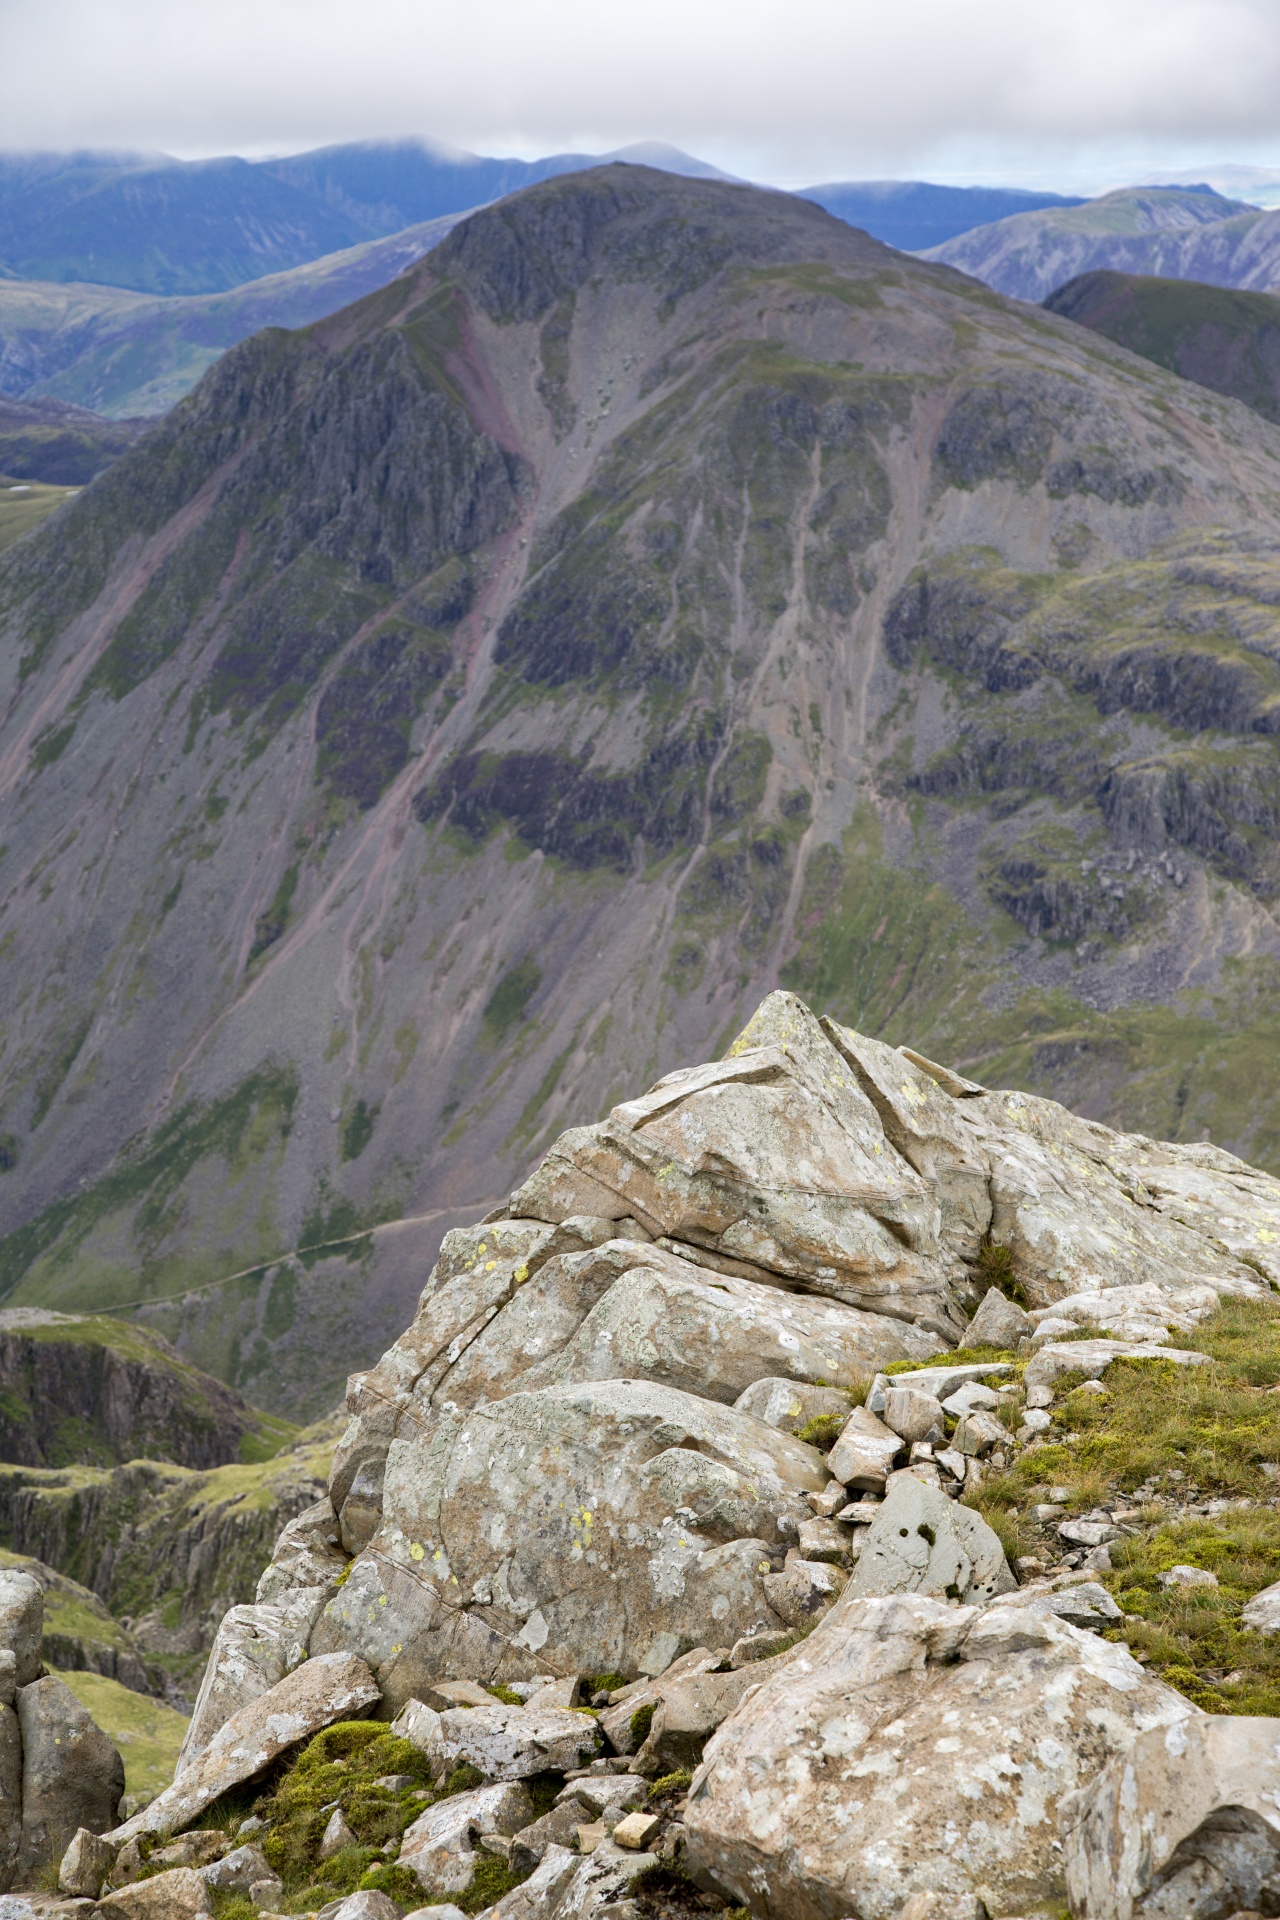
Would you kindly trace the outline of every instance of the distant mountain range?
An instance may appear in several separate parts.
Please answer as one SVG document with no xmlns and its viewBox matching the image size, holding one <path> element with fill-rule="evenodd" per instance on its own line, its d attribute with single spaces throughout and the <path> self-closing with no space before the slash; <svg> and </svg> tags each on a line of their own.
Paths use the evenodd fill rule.
<svg viewBox="0 0 1280 1920">
<path fill-rule="evenodd" d="M 100 284 L 166 296 L 224 291 L 442 216 L 460 213 L 541 180 L 621 158 L 691 177 L 725 177 L 707 164 L 672 148 L 644 145 L 613 155 L 560 154 L 533 161 L 485 158 L 414 140 L 342 145 L 280 160 L 252 162 L 234 156 L 187 163 L 162 155 L 92 153 L 0 155 L 0 275 L 13 279 Z"/>
<path fill-rule="evenodd" d="M 720 170 L 673 147 L 648 142 L 605 155 L 565 153 L 530 161 L 482 157 L 420 139 L 342 144 L 279 160 L 252 162 L 233 157 L 186 163 L 162 155 L 91 153 L 0 156 L 0 278 L 57 282 L 87 282 L 169 297 L 220 292 L 431 221 L 465 212 L 548 178 L 620 160 L 687 177 L 728 179 Z M 1079 202 L 1057 194 L 889 181 L 814 186 L 804 196 L 894 247 L 913 251 L 937 244 L 980 224 L 1046 206 L 1072 206 Z"/>
<path fill-rule="evenodd" d="M 1272 421 L 1280 422 L 1280 299 L 1273 295 L 1218 287 L 1189 281 L 1124 274 L 1104 270 L 1083 275 L 1055 291 L 1043 304 L 1050 311 L 1088 327 L 1165 368 L 1214 391 L 1237 398 Z"/>
<path fill-rule="evenodd" d="M 920 252 L 980 226 L 1048 208 L 1068 208 L 1083 204 L 1081 197 L 998 188 L 944 186 L 925 182 L 884 180 L 821 185 L 803 190 L 802 196 L 885 243 L 903 251 Z"/>
<path fill-rule="evenodd" d="M 1268 211 L 1224 197 L 1206 186 L 1123 189 L 1077 206 L 1019 213 L 949 240 L 926 251 L 925 258 L 960 268 L 1004 294 L 1038 302 L 1080 274 L 1104 269 L 1262 291 L 1280 285 L 1280 211 Z"/>
</svg>

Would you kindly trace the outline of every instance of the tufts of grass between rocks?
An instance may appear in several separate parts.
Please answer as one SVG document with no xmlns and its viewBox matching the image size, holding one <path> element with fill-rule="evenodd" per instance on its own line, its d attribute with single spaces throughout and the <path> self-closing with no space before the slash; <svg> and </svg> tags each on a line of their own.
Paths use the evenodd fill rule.
<svg viewBox="0 0 1280 1920">
<path fill-rule="evenodd" d="M 406 1829 L 428 1806 L 483 1784 L 483 1776 L 472 1767 L 460 1767 L 434 1789 L 424 1754 L 377 1722 L 355 1721 L 336 1723 L 313 1738 L 264 1792 L 231 1794 L 201 1816 L 201 1827 L 220 1827 L 234 1836 L 245 1817 L 253 1813 L 268 1823 L 255 1837 L 284 1887 L 282 1911 L 299 1914 L 316 1911 L 326 1903 L 357 1890 L 379 1890 L 408 1909 L 446 1898 L 424 1893 L 415 1878 L 393 1859 Z M 525 1877 L 496 1856 L 482 1858 L 469 1888 L 446 1897 L 471 1915 L 491 1905 Z M 319 1861 L 320 1840 L 336 1806 L 359 1842 Z M 216 1920 L 245 1920 L 256 1911 L 243 1895 L 213 1894 Z M 560 1779 L 527 1781 L 537 1816 L 552 1806 Z M 380 1777 L 406 1775 L 412 1783 L 399 1792 L 378 1784 Z"/>
<path fill-rule="evenodd" d="M 1280 1579 L 1280 1297 L 1252 1301 L 1228 1299 L 1190 1334 L 1172 1333 L 1172 1344 L 1211 1355 L 1210 1366 L 1181 1367 L 1159 1358 L 1114 1361 L 1104 1376 L 1105 1393 L 1082 1392 L 1070 1376 L 1059 1383 L 1049 1431 L 1026 1445 L 964 1497 L 998 1532 L 1012 1560 L 1028 1555 L 1049 1566 L 1062 1558 L 1056 1517 L 1041 1523 L 1034 1516 L 1037 1503 L 1059 1506 L 1063 1520 L 1108 1511 L 1122 1531 L 1108 1546 L 1112 1569 L 1098 1574 L 1126 1615 L 1106 1637 L 1125 1642 L 1143 1664 L 1208 1712 L 1280 1715 L 1280 1637 L 1243 1628 L 1241 1610 L 1258 1591 Z M 1174 1566 L 1196 1567 L 1215 1576 L 1216 1585 L 1161 1584 Z M 1003 1415 L 1012 1429 L 1021 1417 L 1015 1406 Z"/>
</svg>

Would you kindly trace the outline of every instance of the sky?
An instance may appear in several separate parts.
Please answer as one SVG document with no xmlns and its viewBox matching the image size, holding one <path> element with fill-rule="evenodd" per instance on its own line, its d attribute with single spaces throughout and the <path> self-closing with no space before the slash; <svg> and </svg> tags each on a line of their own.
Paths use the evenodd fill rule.
<svg viewBox="0 0 1280 1920">
<path fill-rule="evenodd" d="M 0 148 L 107 147 L 164 151 L 186 157 L 233 152 L 255 156 L 356 139 L 421 135 L 484 153 L 598 152 L 643 139 L 669 141 L 745 177 L 792 187 L 837 179 L 909 177 L 1088 190 L 1166 174 L 1196 179 L 1215 161 L 1280 168 L 1280 0 L 699 0 L 119 0 L 0 0 Z"/>
</svg>

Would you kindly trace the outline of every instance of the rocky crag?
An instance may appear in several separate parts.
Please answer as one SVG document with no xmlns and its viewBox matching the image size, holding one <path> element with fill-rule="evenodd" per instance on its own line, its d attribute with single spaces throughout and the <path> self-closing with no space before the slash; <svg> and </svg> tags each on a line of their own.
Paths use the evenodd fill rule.
<svg viewBox="0 0 1280 1920">
<path fill-rule="evenodd" d="M 96 1466 L 150 1458 L 195 1468 L 271 1458 L 296 1432 L 288 1423 L 252 1409 L 238 1392 L 183 1360 L 162 1336 L 104 1317 L 80 1317 L 37 1308 L 0 1310 L 0 1461 L 40 1467 L 71 1465 Z"/>
<path fill-rule="evenodd" d="M 173 1785 L 100 1840 L 81 1833 L 63 1861 L 63 1890 L 115 1912 L 205 1911 L 220 1888 L 249 1891 L 258 1908 L 303 1910 L 358 1920 L 457 1897 L 504 1920 L 689 1911 L 689 1896 L 779 1919 L 935 1920 L 1071 1912 L 1080 1920 L 1266 1913 L 1280 1887 L 1280 1720 L 1205 1712 L 1119 1644 L 1108 1547 L 1124 1530 L 1101 1519 L 1061 1522 L 1059 1567 L 1007 1553 L 979 1510 L 984 1485 L 1045 1446 L 1057 1404 L 1107 1398 L 1117 1365 L 1171 1384 L 1215 1366 L 1195 1344 L 1228 1312 L 1272 1317 L 1280 1184 L 1218 1149 L 1120 1135 L 1036 1097 L 993 1091 L 908 1049 L 892 1049 L 774 993 L 720 1062 L 671 1074 L 597 1124 L 569 1130 L 492 1219 L 448 1236 L 413 1323 L 373 1371 L 354 1376 L 326 1496 L 283 1530 L 254 1605 L 233 1608 L 220 1628 Z M 1260 1633 L 1280 1628 L 1280 1582 L 1249 1603 Z M 1274 1421 L 1253 1464 L 1277 1466 Z M 231 1813 L 226 1830 L 199 1824 L 216 1804 Z M 1180 1565 L 1174 1583 L 1215 1578 Z"/>
<path fill-rule="evenodd" d="M 400 1333 L 446 1228 L 477 1222 L 517 1185 L 571 1116 L 597 1116 L 677 1062 L 711 1057 L 779 981 L 840 1021 L 1070 1102 L 1099 1120 L 1193 1143 L 1207 1133 L 1264 1164 L 1280 1164 L 1276 1091 L 1277 554 L 1280 430 L 1077 327 L 882 247 L 793 198 L 623 166 L 547 183 L 468 220 L 395 284 L 305 333 L 263 332 L 222 359 L 190 398 L 5 560 L 0 578 L 0 778 L 7 818 L 0 882 L 1 1291 L 7 1304 L 124 1311 L 276 1413 L 313 1419 Z"/>
</svg>

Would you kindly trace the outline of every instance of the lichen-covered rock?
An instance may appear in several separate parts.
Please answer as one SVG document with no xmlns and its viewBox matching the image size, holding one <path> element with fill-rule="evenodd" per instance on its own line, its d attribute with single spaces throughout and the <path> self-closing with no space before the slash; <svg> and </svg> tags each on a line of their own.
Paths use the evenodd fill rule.
<svg viewBox="0 0 1280 1920">
<path fill-rule="evenodd" d="M 473 1766 L 490 1781 L 514 1781 L 547 1772 L 565 1772 L 588 1763 L 601 1752 L 601 1737 L 593 1716 L 561 1708 L 530 1705 L 515 1708 L 493 1699 L 485 1707 L 449 1708 L 440 1714 L 433 1745 L 424 1749 L 440 1774 L 448 1774 L 459 1766 Z"/>
<path fill-rule="evenodd" d="M 387 1463 L 387 1515 L 377 1537 L 320 1618 L 312 1649 L 352 1648 L 368 1661 L 394 1705 L 413 1695 L 423 1677 L 448 1673 L 488 1679 L 546 1671 L 638 1670 L 650 1645 L 667 1632 L 694 1644 L 728 1644 L 750 1630 L 776 1623 L 762 1585 L 808 1510 L 801 1496 L 827 1484 L 817 1450 L 720 1404 L 646 1381 L 615 1381 L 513 1394 L 462 1416 L 435 1418 L 422 1436 L 397 1439 Z"/>
<path fill-rule="evenodd" d="M 814 1419 L 838 1419 L 842 1424 L 849 1416 L 849 1395 L 837 1389 L 793 1382 L 781 1377 L 763 1376 L 747 1388 L 734 1403 L 735 1409 L 767 1424 L 797 1433 Z"/>
<path fill-rule="evenodd" d="M 59 1870 L 58 1885 L 60 1891 L 72 1897 L 97 1899 L 116 1859 L 116 1849 L 108 1842 L 86 1828 L 80 1828 L 73 1836 L 63 1856 Z"/>
<path fill-rule="evenodd" d="M 19 1882 L 62 1856 L 77 1830 L 82 1826 L 99 1835 L 114 1824 L 125 1784 L 124 1765 L 115 1747 L 62 1680 L 49 1676 L 20 1689 L 16 1700 L 22 1743 L 22 1833 L 16 1871 Z"/>
<path fill-rule="evenodd" d="M 3 1567 L 0 1571 L 0 1647 L 13 1652 L 15 1660 L 13 1683 L 15 1688 L 26 1687 L 40 1675 L 43 1626 L 43 1591 L 38 1581 L 30 1574 Z"/>
<path fill-rule="evenodd" d="M 526 1788 L 517 1781 L 505 1781 L 448 1798 L 429 1808 L 405 1831 L 398 1857 L 399 1864 L 414 1875 L 423 1890 L 432 1894 L 464 1892 L 469 1885 L 478 1861 L 475 1844 L 482 1833 L 515 1834 L 533 1821 L 533 1804 Z"/>
<path fill-rule="evenodd" d="M 203 1750 L 221 1725 L 272 1688 L 306 1659 L 312 1628 L 334 1587 L 289 1588 L 277 1604 L 256 1604 L 231 1608 L 220 1624 L 176 1769 L 181 1774 Z"/>
<path fill-rule="evenodd" d="M 359 1717 L 378 1702 L 378 1688 L 365 1664 L 349 1654 L 333 1654 L 326 1657 L 312 1657 L 260 1697 L 250 1702 L 221 1726 L 205 1748 L 163 1793 L 108 1836 L 118 1847 L 141 1834 L 170 1834 L 189 1824 L 222 1793 L 256 1776 L 287 1750 L 336 1720 Z"/>
<path fill-rule="evenodd" d="M 870 1525 L 850 1585 L 851 1595 L 862 1597 L 910 1592 L 982 1603 L 1017 1586 L 998 1537 L 979 1514 L 959 1504 L 913 1475 L 904 1474 L 889 1487 L 883 1505 Z"/>
<path fill-rule="evenodd" d="M 210 1890 L 199 1873 L 190 1868 L 176 1868 L 110 1893 L 98 1903 L 95 1914 L 103 1920 L 212 1920 L 214 1910 Z"/>
<path fill-rule="evenodd" d="M 1143 1732 L 1065 1805 L 1062 1816 L 1067 1886 L 1076 1920 L 1174 1920 L 1186 1915 L 1226 1915 L 1241 1911 L 1270 1912 L 1280 1896 L 1280 1719 L 1195 1715 Z"/>
<path fill-rule="evenodd" d="M 989 1911 L 1018 1915 L 1062 1907 L 1066 1898 L 1057 1817 L 1060 1802 L 1144 1730 L 1200 1717 L 1184 1698 L 1146 1675 L 1126 1651 L 1045 1614 L 1006 1603 L 981 1610 L 911 1594 L 858 1600 L 849 1594 L 714 1735 L 690 1791 L 685 1817 L 689 1866 L 761 1916 L 784 1913 L 798 1920 L 891 1920 L 914 1894 L 982 1899 Z"/>
</svg>

